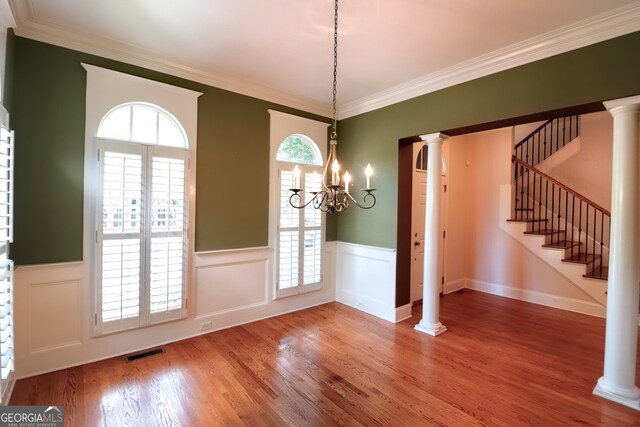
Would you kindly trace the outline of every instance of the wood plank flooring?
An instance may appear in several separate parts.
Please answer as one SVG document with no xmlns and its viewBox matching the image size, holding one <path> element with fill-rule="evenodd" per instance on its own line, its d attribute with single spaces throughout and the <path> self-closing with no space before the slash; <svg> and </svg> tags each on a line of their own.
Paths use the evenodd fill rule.
<svg viewBox="0 0 640 427">
<path fill-rule="evenodd" d="M 394 325 L 338 303 L 329 304 L 209 334 L 165 346 L 166 353 L 127 363 L 120 357 L 21 380 L 16 384 L 10 404 L 65 404 L 66 426 L 333 426 L 566 426 L 573 425 L 640 426 L 640 413 L 592 395 L 592 390 L 602 373 L 605 320 L 471 291 L 447 295 L 441 299 L 441 319 L 449 331 L 435 338 L 412 330 L 421 317 L 420 307 L 414 307 L 413 318 Z"/>
</svg>

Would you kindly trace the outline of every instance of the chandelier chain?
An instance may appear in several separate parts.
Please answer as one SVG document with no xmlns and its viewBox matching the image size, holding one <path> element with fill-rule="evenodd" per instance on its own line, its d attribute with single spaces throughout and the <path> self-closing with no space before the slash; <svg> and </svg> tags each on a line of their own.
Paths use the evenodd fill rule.
<svg viewBox="0 0 640 427">
<path fill-rule="evenodd" d="M 300 183 L 300 176 L 301 172 L 297 165 L 293 170 L 293 186 L 290 190 L 289 205 L 297 209 L 303 209 L 310 206 L 323 212 L 331 214 L 343 212 L 352 204 L 362 209 L 371 209 L 376 203 L 375 188 L 372 187 L 370 178 L 374 172 L 369 164 L 365 170 L 366 180 L 366 188 L 362 189 L 364 195 L 361 202 L 356 199 L 350 189 L 351 177 L 347 171 L 343 176 L 344 184 L 341 185 L 340 168 L 336 153 L 337 139 L 337 61 L 338 39 L 338 0 L 334 0 L 335 9 L 334 20 L 333 103 L 333 116 L 329 151 L 321 178 L 321 188 L 317 191 L 308 192 L 311 196 L 305 196 L 305 192 Z"/>
<path fill-rule="evenodd" d="M 334 48 L 333 55 L 334 53 L 333 72 L 333 117 L 331 137 L 332 140 L 337 140 L 337 123 L 336 114 L 337 110 L 336 106 L 337 90 L 337 60 L 338 38 L 338 0 L 335 0 L 334 28 Z"/>
</svg>

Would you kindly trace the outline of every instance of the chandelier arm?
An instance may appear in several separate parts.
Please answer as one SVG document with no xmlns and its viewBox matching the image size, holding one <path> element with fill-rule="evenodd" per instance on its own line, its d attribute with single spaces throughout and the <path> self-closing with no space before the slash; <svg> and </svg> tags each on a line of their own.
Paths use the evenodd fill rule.
<svg viewBox="0 0 640 427">
<path fill-rule="evenodd" d="M 327 206 L 326 200 L 329 194 L 328 190 L 323 190 L 317 194 L 321 195 L 320 196 L 319 198 L 315 198 L 314 204 L 314 208 L 318 209 L 324 212 L 326 212 L 326 204 Z"/>
<path fill-rule="evenodd" d="M 336 210 L 337 212 L 341 212 L 345 210 L 349 207 L 349 201 L 350 197 L 348 193 L 343 190 L 339 190 L 341 191 L 337 191 L 336 198 Z"/>
<path fill-rule="evenodd" d="M 301 190 L 293 190 L 293 194 L 290 195 L 289 200 L 289 204 L 294 208 L 298 209 L 302 209 L 314 202 L 314 207 L 315 205 L 315 201 L 324 191 L 313 193 L 314 195 L 309 201 L 303 204 L 295 205 L 294 202 L 293 197 L 297 197 L 299 203 L 302 203 L 302 195 L 300 191 Z"/>
<path fill-rule="evenodd" d="M 373 190 L 364 190 L 366 193 L 363 198 L 362 203 L 360 203 L 350 194 L 352 193 L 345 193 L 352 202 L 357 206 L 362 209 L 370 209 L 375 206 L 377 200 L 374 194 L 373 195 Z M 371 203 L 370 205 L 366 204 L 368 199 L 372 199 Z"/>
</svg>

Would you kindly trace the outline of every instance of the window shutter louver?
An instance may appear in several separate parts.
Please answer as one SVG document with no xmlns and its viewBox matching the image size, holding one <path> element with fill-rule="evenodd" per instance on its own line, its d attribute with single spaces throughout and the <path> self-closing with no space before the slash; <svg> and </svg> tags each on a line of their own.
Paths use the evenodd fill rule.
<svg viewBox="0 0 640 427">
<path fill-rule="evenodd" d="M 14 133 L 4 128 L 0 128 L 0 243 L 8 242 L 12 242 L 13 238 L 12 234 L 13 206 L 13 152 L 14 150 L 13 145 Z"/>
<path fill-rule="evenodd" d="M 100 236 L 98 244 L 101 248 L 100 260 L 101 300 L 101 322 L 112 322 L 132 318 L 137 318 L 140 314 L 140 298 L 142 274 L 142 231 L 144 202 L 142 181 L 143 173 L 143 163 L 142 148 L 115 143 L 104 144 L 101 152 L 102 172 L 101 217 L 99 221 Z"/>
<path fill-rule="evenodd" d="M 185 273 L 187 244 L 186 233 L 187 170 L 186 165 L 187 150 L 132 144 L 114 141 L 101 141 L 101 184 L 102 188 L 98 219 L 99 275 L 101 286 L 99 310 L 101 323 L 98 328 L 100 333 L 111 332 L 174 319 L 181 317 L 184 304 Z"/>
<path fill-rule="evenodd" d="M 0 261 L 0 362 L 1 366 L 0 377 L 3 381 L 6 381 L 14 367 L 14 345 L 13 322 L 13 261 L 7 259 Z"/>
<path fill-rule="evenodd" d="M 181 308 L 183 295 L 184 271 L 185 229 L 184 207 L 185 195 L 185 163 L 183 159 L 160 157 L 153 157 L 152 166 L 152 196 L 150 268 L 150 291 L 151 313 L 165 312 Z"/>
<path fill-rule="evenodd" d="M 310 205 L 305 208 L 304 217 L 304 256 L 303 285 L 309 285 L 321 282 L 321 253 L 322 243 L 321 239 L 322 223 L 322 216 L 320 211 Z M 312 192 L 320 191 L 321 187 L 321 176 L 317 173 L 305 173 L 305 187 L 307 191 L 306 201 L 309 201 L 313 196 Z"/>
<path fill-rule="evenodd" d="M 279 296 L 294 294 L 320 285 L 321 279 L 323 217 L 321 212 L 310 205 L 303 209 L 296 209 L 290 205 L 289 200 L 293 186 L 293 174 L 291 170 L 281 169 L 279 174 L 280 178 L 279 188 L 278 236 L 277 281 L 277 291 Z M 321 181 L 320 168 L 307 165 L 298 165 L 301 171 L 302 187 L 306 190 L 303 196 L 305 203 L 309 202 L 313 196 L 313 192 L 319 191 L 322 185 Z"/>
<path fill-rule="evenodd" d="M 14 316 L 13 281 L 14 263 L 9 257 L 9 244 L 13 239 L 13 205 L 14 143 L 15 137 L 14 132 L 0 126 L 0 397 L 3 402 L 6 398 L 6 394 L 10 386 L 10 376 L 14 368 Z M 2 119 L 7 118 L 6 111 L 2 111 Z"/>
</svg>

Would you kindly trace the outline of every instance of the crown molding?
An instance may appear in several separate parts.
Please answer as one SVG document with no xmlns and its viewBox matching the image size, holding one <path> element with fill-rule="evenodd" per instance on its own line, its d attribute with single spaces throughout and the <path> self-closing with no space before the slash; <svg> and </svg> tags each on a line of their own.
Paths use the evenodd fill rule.
<svg viewBox="0 0 640 427">
<path fill-rule="evenodd" d="M 9 0 L 0 0 L 0 31 L 6 32 L 7 28 L 13 28 L 16 26 L 16 22 Z"/>
<path fill-rule="evenodd" d="M 332 111 L 330 106 L 297 97 L 264 85 L 239 79 L 226 75 L 211 73 L 181 64 L 162 57 L 155 53 L 127 44 L 110 39 L 100 38 L 84 32 L 74 31 L 39 18 L 36 16 L 32 0 L 8 0 L 12 7 L 16 21 L 15 32 L 18 36 L 134 65 L 226 90 L 327 117 L 331 117 Z"/>
<path fill-rule="evenodd" d="M 559 29 L 492 52 L 421 77 L 366 97 L 340 105 L 338 119 L 344 119 L 381 108 L 422 95 L 522 65 L 640 30 L 640 0 L 630 5 L 610 11 Z"/>
<path fill-rule="evenodd" d="M 338 118 L 343 119 L 368 112 L 478 78 L 640 30 L 640 0 L 630 5 L 610 11 L 559 29 L 489 53 L 362 98 L 338 106 Z M 10 6 L 16 34 L 23 37 L 127 63 L 215 87 L 327 117 L 333 115 L 330 106 L 297 97 L 258 83 L 245 81 L 231 76 L 207 72 L 174 62 L 155 53 L 113 40 L 99 38 L 83 32 L 74 31 L 36 17 L 33 0 L 0 0 L 0 18 L 4 18 L 3 2 Z"/>
</svg>

